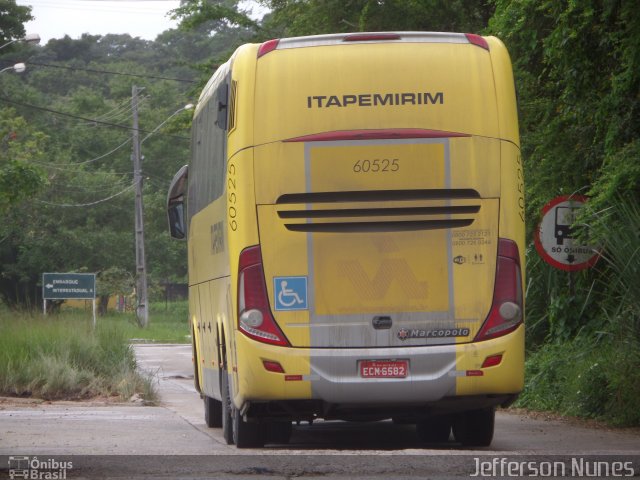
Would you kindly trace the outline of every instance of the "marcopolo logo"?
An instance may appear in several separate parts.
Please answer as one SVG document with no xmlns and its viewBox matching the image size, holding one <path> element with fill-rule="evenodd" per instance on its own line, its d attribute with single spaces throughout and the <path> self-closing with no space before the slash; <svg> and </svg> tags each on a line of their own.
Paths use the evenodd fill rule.
<svg viewBox="0 0 640 480">
<path fill-rule="evenodd" d="M 397 332 L 397 337 L 402 341 L 410 339 L 423 338 L 437 338 L 460 337 L 465 337 L 470 335 L 470 328 L 451 328 L 430 330 L 418 329 L 407 329 L 403 328 Z"/>
<path fill-rule="evenodd" d="M 43 459 L 38 459 L 38 457 L 18 456 L 9 456 L 8 462 L 9 474 L 10 479 L 58 480 L 63 480 L 67 479 L 67 472 L 73 468 L 72 461 L 59 461 L 51 458 Z"/>
</svg>

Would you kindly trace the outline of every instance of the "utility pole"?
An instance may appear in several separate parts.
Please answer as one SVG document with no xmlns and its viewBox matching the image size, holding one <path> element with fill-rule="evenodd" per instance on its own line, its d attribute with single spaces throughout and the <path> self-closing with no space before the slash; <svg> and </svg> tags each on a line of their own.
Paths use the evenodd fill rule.
<svg viewBox="0 0 640 480">
<path fill-rule="evenodd" d="M 137 303 L 136 314 L 139 324 L 143 327 L 147 327 L 148 321 L 147 284 L 144 233 L 144 215 L 142 189 L 143 185 L 141 164 L 142 162 L 140 149 L 140 145 L 138 121 L 138 88 L 134 85 L 132 88 L 132 114 L 133 118 L 132 135 L 132 158 L 134 174 L 135 194 L 135 238 L 136 260 L 136 289 Z"/>
</svg>

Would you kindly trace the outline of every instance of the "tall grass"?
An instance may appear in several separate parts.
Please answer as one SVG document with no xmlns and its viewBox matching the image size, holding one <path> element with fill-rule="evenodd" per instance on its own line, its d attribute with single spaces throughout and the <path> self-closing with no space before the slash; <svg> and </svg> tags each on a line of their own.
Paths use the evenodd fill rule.
<svg viewBox="0 0 640 480">
<path fill-rule="evenodd" d="M 527 358 L 525 375 L 526 385 L 517 405 L 536 410 L 553 411 L 568 415 L 602 420 L 614 425 L 625 426 L 640 426 L 640 349 L 637 344 L 621 349 L 619 345 L 609 339 L 580 335 L 572 340 L 546 344 Z"/>
<path fill-rule="evenodd" d="M 15 313 L 4 310 L 0 312 L 0 395 L 25 396 L 47 399 L 77 399 L 101 396 L 118 397 L 126 399 L 136 392 L 152 402 L 155 398 L 152 380 L 137 372 L 134 353 L 123 330 L 116 325 L 100 322 L 95 330 L 91 328 L 91 320 L 87 315 L 69 314 L 54 315 L 44 318 L 38 314 Z"/>
<path fill-rule="evenodd" d="M 558 411 L 565 414 L 602 419 L 614 425 L 640 425 L 640 205 L 637 199 L 619 199 L 607 213 L 600 243 L 604 245 L 603 256 L 596 271 L 590 274 L 591 287 L 585 282 L 575 297 L 586 299 L 584 304 L 567 294 L 555 297 L 567 305 L 573 304 L 575 308 L 573 315 L 570 309 L 557 309 L 552 296 L 549 301 L 545 312 L 544 301 L 538 296 L 535 304 L 548 323 L 545 341 L 531 349 L 526 364 L 526 385 L 518 405 L 534 409 Z M 532 290 L 538 293 L 552 283 L 543 281 Z M 528 333 L 537 333 L 541 330 L 539 326 Z"/>
<path fill-rule="evenodd" d="M 608 316 L 615 323 L 622 324 L 623 329 L 628 329 L 631 334 L 638 338 L 640 334 L 640 202 L 636 197 L 627 199 L 619 199 L 614 207 L 610 224 L 615 227 L 610 229 L 604 240 L 606 247 L 603 257 L 609 266 L 611 271 L 610 279 L 607 284 L 611 302 L 607 309 Z"/>
<path fill-rule="evenodd" d="M 122 332 L 124 336 L 134 343 L 190 343 L 191 339 L 188 318 L 188 301 L 178 301 L 169 303 L 155 302 L 150 304 L 150 312 L 148 325 L 144 328 L 140 327 L 133 312 L 122 313 L 110 310 L 106 315 L 97 317 L 97 325 L 117 327 Z M 80 313 L 82 309 L 68 310 L 62 310 L 67 314 Z M 84 310 L 84 315 L 90 315 L 91 309 L 89 303 Z"/>
</svg>

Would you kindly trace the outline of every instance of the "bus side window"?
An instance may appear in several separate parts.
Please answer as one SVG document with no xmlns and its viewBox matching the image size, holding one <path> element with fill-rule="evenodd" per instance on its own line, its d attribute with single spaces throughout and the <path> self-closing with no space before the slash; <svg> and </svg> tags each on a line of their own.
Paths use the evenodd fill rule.
<svg viewBox="0 0 640 480">
<path fill-rule="evenodd" d="M 227 130 L 228 108 L 228 86 L 226 82 L 221 84 L 218 88 L 216 93 L 217 99 L 217 115 L 216 124 L 219 128 L 223 130 Z"/>
<path fill-rule="evenodd" d="M 182 240 L 186 238 L 185 205 L 185 196 L 187 184 L 188 171 L 188 167 L 186 164 L 177 172 L 172 181 L 169 190 L 167 198 L 167 211 L 170 234 L 172 238 Z"/>
</svg>

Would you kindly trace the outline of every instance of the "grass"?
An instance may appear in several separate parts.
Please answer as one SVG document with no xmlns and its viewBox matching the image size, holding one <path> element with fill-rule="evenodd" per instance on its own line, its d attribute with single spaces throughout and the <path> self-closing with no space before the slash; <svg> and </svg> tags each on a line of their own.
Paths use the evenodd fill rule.
<svg viewBox="0 0 640 480">
<path fill-rule="evenodd" d="M 167 303 L 161 302 L 151 303 L 150 308 L 149 321 L 146 328 L 142 328 L 138 325 L 134 312 L 121 313 L 114 311 L 109 311 L 106 315 L 97 317 L 97 324 L 103 326 L 112 326 L 118 328 L 131 343 L 191 343 L 188 321 L 188 301 L 183 301 Z M 84 310 L 80 309 L 63 309 L 64 315 L 91 316 L 90 306 Z"/>
<path fill-rule="evenodd" d="M 157 399 L 151 378 L 140 373 L 136 368 L 135 356 L 129 341 L 129 334 L 122 327 L 123 320 L 98 319 L 96 330 L 92 328 L 91 315 L 81 312 L 66 313 L 44 317 L 40 314 L 18 313 L 0 309 L 0 395 L 41 398 L 46 400 L 109 397 L 126 400 L 136 393 L 149 402 Z"/>
<path fill-rule="evenodd" d="M 110 325 L 116 325 L 131 342 L 136 343 L 190 343 L 191 339 L 188 321 L 188 301 L 166 303 L 162 302 L 150 304 L 149 322 L 145 329 L 138 326 L 134 313 L 125 313 L 111 312 L 103 317 L 98 317 L 97 322 Z"/>
<path fill-rule="evenodd" d="M 591 339 L 586 335 L 581 335 L 572 340 L 546 344 L 527 358 L 525 376 L 526 380 L 525 389 L 515 406 L 544 411 L 552 411 L 567 415 L 601 420 L 616 426 L 640 426 L 640 348 L 635 340 L 631 340 L 625 345 L 610 338 Z"/>
<path fill-rule="evenodd" d="M 554 303 L 549 301 L 546 321 L 551 325 L 546 340 L 534 346 L 526 361 L 525 389 L 518 402 L 518 406 L 539 410 L 549 410 L 569 415 L 599 419 L 618 426 L 640 426 L 640 202 L 636 199 L 618 199 L 608 211 L 604 222 L 606 235 L 599 242 L 604 245 L 603 256 L 595 273 L 594 289 L 601 291 L 597 303 L 581 310 L 574 309 L 573 318 L 581 323 L 577 333 L 567 327 L 566 319 L 571 316 L 571 309 L 566 309 L 556 316 L 556 325 L 552 324 Z M 566 304 L 571 307 L 570 299 L 565 296 Z M 533 337 L 529 329 L 529 341 Z"/>
</svg>

